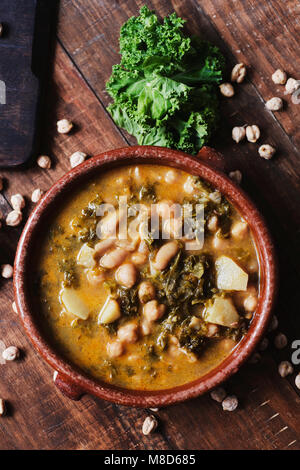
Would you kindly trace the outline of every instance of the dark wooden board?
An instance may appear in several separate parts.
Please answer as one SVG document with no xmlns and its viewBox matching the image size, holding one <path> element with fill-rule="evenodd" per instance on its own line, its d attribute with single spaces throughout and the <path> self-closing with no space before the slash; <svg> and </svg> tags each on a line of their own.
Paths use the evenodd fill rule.
<svg viewBox="0 0 300 470">
<path fill-rule="evenodd" d="M 0 40 L 0 78 L 4 96 L 0 104 L 0 167 L 13 166 L 24 164 L 38 148 L 38 139 L 42 93 L 42 83 L 49 53 L 49 43 L 50 27 L 55 9 L 56 1 L 50 2 L 43 0 L 25 0 L 21 2 L 17 0 L 2 0 L 0 4 L 0 18 L 3 25 L 3 34 Z"/>
<path fill-rule="evenodd" d="M 117 406 L 86 396 L 80 402 L 74 403 L 63 397 L 52 385 L 52 372 L 31 347 L 11 306 L 13 295 L 10 281 L 1 281 L 0 314 L 0 337 L 7 345 L 15 344 L 25 350 L 21 362 L 1 366 L 0 395 L 11 402 L 10 413 L 6 418 L 0 418 L 0 449 L 268 449 L 299 449 L 300 432 L 299 428 L 300 408 L 299 392 L 294 385 L 294 375 L 284 379 L 277 374 L 279 360 L 290 359 L 292 341 L 300 336 L 299 295 L 298 283 L 299 275 L 299 172 L 299 109 L 286 97 L 286 111 L 273 115 L 264 108 L 264 101 L 276 93 L 283 97 L 283 89 L 274 86 L 270 74 L 280 66 L 297 78 L 298 64 L 296 13 L 297 1 L 211 0 L 156 0 L 152 1 L 112 0 L 61 0 L 53 71 L 47 93 L 47 105 L 44 109 L 45 122 L 41 135 L 40 152 L 50 154 L 55 165 L 50 170 L 42 171 L 34 165 L 25 171 L 18 169 L 0 172 L 5 178 L 5 189 L 0 199 L 1 209 L 6 213 L 9 209 L 10 195 L 20 191 L 29 199 L 32 190 L 39 186 L 45 190 L 69 168 L 68 156 L 78 149 L 90 155 L 132 143 L 133 139 L 115 126 L 105 109 L 109 100 L 104 85 L 111 72 L 111 66 L 118 61 L 118 38 L 120 25 L 146 2 L 162 16 L 174 10 L 187 20 L 187 31 L 203 35 L 222 47 L 230 65 L 242 60 L 249 65 L 250 71 L 246 82 L 238 87 L 233 100 L 222 100 L 223 126 L 213 144 L 225 153 L 229 169 L 240 169 L 243 174 L 243 186 L 255 201 L 268 220 L 277 245 L 281 268 L 281 279 L 277 312 L 280 320 L 280 329 L 288 335 L 289 346 L 280 352 L 269 346 L 260 364 L 244 366 L 226 385 L 229 392 L 237 394 L 241 406 L 235 413 L 223 413 L 219 405 L 206 396 L 159 411 L 161 425 L 155 434 L 145 437 L 141 432 L 142 422 L 149 412 Z M 231 139 L 231 126 L 245 123 L 261 125 L 262 133 L 261 142 L 274 143 L 278 149 L 277 157 L 268 162 L 257 157 L 257 144 L 243 143 L 236 146 Z M 0 262 L 12 261 L 20 229 L 5 228 L 0 231 Z M 56 120 L 63 117 L 70 118 L 77 126 L 71 135 L 57 135 Z M 27 202 L 27 213 L 33 205 Z"/>
</svg>

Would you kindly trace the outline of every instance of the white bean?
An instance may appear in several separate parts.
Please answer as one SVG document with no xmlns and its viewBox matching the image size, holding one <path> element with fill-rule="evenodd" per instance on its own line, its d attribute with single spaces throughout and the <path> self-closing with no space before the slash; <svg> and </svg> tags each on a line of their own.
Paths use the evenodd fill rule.
<svg viewBox="0 0 300 470">
<path fill-rule="evenodd" d="M 233 237 L 237 239 L 241 239 L 244 238 L 247 233 L 248 229 L 248 226 L 246 222 L 238 221 L 239 222 L 235 222 L 231 229 L 231 233 Z"/>
<path fill-rule="evenodd" d="M 138 295 L 141 303 L 145 303 L 154 299 L 155 299 L 155 288 L 153 284 L 149 281 L 144 281 L 139 285 Z"/>
<path fill-rule="evenodd" d="M 127 324 L 119 328 L 117 334 L 119 340 L 123 343 L 135 343 L 138 339 L 138 328 L 137 324 L 133 323 L 127 323 Z"/>
<path fill-rule="evenodd" d="M 143 313 L 145 318 L 150 322 L 156 321 L 157 320 L 162 317 L 165 311 L 165 305 L 163 304 L 158 304 L 157 300 L 153 300 L 146 303 L 143 308 Z"/>
<path fill-rule="evenodd" d="M 125 263 L 120 266 L 117 270 L 115 274 L 115 278 L 118 283 L 123 286 L 127 288 L 131 288 L 136 282 L 137 278 L 137 272 L 135 267 L 134 264 L 130 263 Z"/>
<path fill-rule="evenodd" d="M 95 257 L 99 257 L 103 255 L 107 250 L 113 246 L 114 242 L 114 240 L 112 239 L 106 239 L 97 243 L 94 248 L 95 252 Z"/>
<path fill-rule="evenodd" d="M 173 257 L 178 253 L 179 249 L 179 248 L 178 244 L 174 241 L 167 243 L 160 248 L 157 253 L 154 265 L 155 269 L 162 270 L 166 268 L 170 262 Z"/>
<path fill-rule="evenodd" d="M 121 341 L 117 340 L 115 341 L 107 344 L 107 352 L 109 356 L 109 357 L 114 358 L 118 357 L 122 355 L 124 351 L 124 347 Z"/>
<path fill-rule="evenodd" d="M 128 253 L 127 250 L 121 248 L 117 248 L 108 253 L 104 254 L 100 260 L 100 265 L 105 268 L 110 269 L 112 269 L 120 265 L 125 259 Z"/>
<path fill-rule="evenodd" d="M 97 287 L 101 285 L 105 279 L 105 275 L 104 272 L 100 272 L 98 273 L 92 270 L 87 270 L 86 275 L 88 282 L 93 286 Z"/>
</svg>

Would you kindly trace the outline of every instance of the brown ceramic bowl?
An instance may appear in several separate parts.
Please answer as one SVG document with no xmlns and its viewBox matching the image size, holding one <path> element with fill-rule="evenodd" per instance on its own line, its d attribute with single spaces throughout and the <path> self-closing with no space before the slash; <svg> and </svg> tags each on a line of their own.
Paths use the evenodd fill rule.
<svg viewBox="0 0 300 470">
<path fill-rule="evenodd" d="M 183 153 L 163 148 L 143 146 L 135 146 L 109 151 L 92 158 L 70 171 L 54 184 L 37 205 L 29 218 L 20 239 L 15 260 L 14 285 L 17 308 L 27 334 L 36 349 L 57 372 L 54 376 L 55 383 L 64 394 L 73 399 L 77 399 L 85 393 L 120 404 L 145 407 L 163 406 L 186 400 L 200 395 L 215 387 L 237 371 L 255 349 L 266 329 L 275 297 L 276 283 L 276 265 L 273 245 L 268 230 L 262 217 L 246 194 L 220 171 L 223 166 L 222 156 L 212 149 L 204 147 L 196 158 Z M 212 371 L 197 380 L 175 388 L 156 391 L 129 390 L 94 380 L 61 357 L 44 337 L 38 324 L 37 309 L 29 286 L 33 281 L 31 274 L 31 267 L 41 234 L 47 227 L 49 218 L 68 192 L 87 179 L 110 168 L 136 163 L 156 163 L 178 168 L 199 176 L 211 183 L 225 195 L 235 206 L 250 226 L 256 245 L 260 262 L 261 273 L 259 303 L 248 333 L 226 359 Z"/>
</svg>

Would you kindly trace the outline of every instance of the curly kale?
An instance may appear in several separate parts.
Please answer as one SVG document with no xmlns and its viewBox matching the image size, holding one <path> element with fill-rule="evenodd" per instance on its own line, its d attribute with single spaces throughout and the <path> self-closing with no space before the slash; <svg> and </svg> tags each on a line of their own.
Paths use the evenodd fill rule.
<svg viewBox="0 0 300 470">
<path fill-rule="evenodd" d="M 120 43 L 121 63 L 112 67 L 112 74 L 106 86 L 108 92 L 115 101 L 107 108 L 117 124 L 135 136 L 140 145 L 157 145 L 175 148 L 195 154 L 208 141 L 218 122 L 218 110 L 217 85 L 221 82 L 224 68 L 224 59 L 217 47 L 196 37 L 186 37 L 182 31 L 185 21 L 173 13 L 160 22 L 155 14 L 146 6 L 142 6 L 139 17 L 132 17 L 122 26 L 120 34 Z"/>
</svg>

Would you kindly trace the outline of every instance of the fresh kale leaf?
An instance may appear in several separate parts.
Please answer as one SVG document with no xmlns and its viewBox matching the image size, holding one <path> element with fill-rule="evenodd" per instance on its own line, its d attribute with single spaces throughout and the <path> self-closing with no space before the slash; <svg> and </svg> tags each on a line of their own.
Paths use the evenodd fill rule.
<svg viewBox="0 0 300 470">
<path fill-rule="evenodd" d="M 207 142 L 217 127 L 218 119 L 218 109 L 217 86 L 222 79 L 224 67 L 224 59 L 217 47 L 196 37 L 186 37 L 182 31 L 184 21 L 174 13 L 160 22 L 155 14 L 146 6 L 142 6 L 139 17 L 132 17 L 122 26 L 120 34 L 120 43 L 121 63 L 112 67 L 112 74 L 106 85 L 107 90 L 114 101 L 108 108 L 116 124 L 135 136 L 139 145 L 155 145 L 175 148 L 194 154 Z"/>
</svg>

